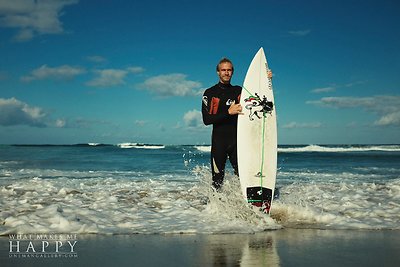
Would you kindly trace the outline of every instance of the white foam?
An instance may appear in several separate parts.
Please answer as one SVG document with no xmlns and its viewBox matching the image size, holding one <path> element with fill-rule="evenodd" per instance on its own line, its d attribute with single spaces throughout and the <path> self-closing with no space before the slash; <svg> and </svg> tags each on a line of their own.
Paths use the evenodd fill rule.
<svg viewBox="0 0 400 267">
<path fill-rule="evenodd" d="M 136 146 L 138 144 L 136 143 L 121 143 L 116 145 L 119 147 L 122 148 L 132 148 Z"/>
<path fill-rule="evenodd" d="M 101 143 L 88 143 L 89 146 L 97 146 L 101 145 Z"/>
<path fill-rule="evenodd" d="M 294 152 L 358 152 L 375 151 L 379 151 L 396 152 L 400 151 L 400 146 L 398 145 L 386 145 L 364 146 L 328 146 L 310 145 L 306 145 L 308 146 L 296 147 L 280 147 L 278 148 L 278 152 L 287 152 L 285 153 Z"/>
<path fill-rule="evenodd" d="M 374 180 L 382 182 L 367 182 L 369 177 L 354 177 L 345 173 L 335 175 L 327 173 L 289 172 L 279 172 L 278 181 L 281 181 L 280 198 L 273 203 L 270 217 L 259 213 L 257 209 L 246 203 L 242 196 L 238 178 L 228 172 L 222 193 L 215 193 L 211 187 L 211 174 L 209 168 L 196 166 L 191 173 L 185 174 L 163 175 L 135 172 L 36 170 L 21 170 L 13 172 L 11 177 L 2 178 L 0 186 L 0 234 L 15 233 L 63 232 L 88 233 L 246 233 L 286 227 L 302 228 L 357 229 L 400 229 L 400 177 L 389 180 L 385 180 L 378 176 L 373 176 Z"/>
<path fill-rule="evenodd" d="M 149 149 L 164 149 L 165 147 L 165 145 L 148 145 L 137 143 L 121 143 L 116 146 L 119 146 L 121 148 L 129 149 L 132 148 Z"/>
<path fill-rule="evenodd" d="M 15 233 L 69 232 L 80 233 L 214 233 L 247 232 L 262 231 L 266 229 L 275 229 L 279 227 L 272 219 L 254 211 L 240 196 L 238 181 L 234 181 L 234 176 L 228 174 L 224 194 L 217 194 L 210 189 L 210 173 L 208 168 L 197 168 L 192 175 L 191 180 L 198 178 L 199 183 L 188 182 L 188 177 L 174 177 L 173 181 L 167 181 L 160 179 L 133 180 L 122 177 L 109 178 L 111 173 L 99 172 L 93 172 L 81 175 L 92 175 L 92 177 L 75 179 L 67 178 L 48 179 L 36 178 L 15 180 L 0 188 L 1 195 L 0 204 L 2 208 L 0 212 L 0 234 Z M 73 176 L 65 172 L 63 176 Z"/>
<path fill-rule="evenodd" d="M 287 227 L 327 228 L 332 229 L 400 229 L 400 205 L 395 203 L 400 203 L 400 179 L 396 179 L 385 184 L 365 183 L 333 183 L 303 184 L 297 183 L 286 186 L 280 190 L 281 196 L 279 200 L 275 201 L 271 212 L 271 216 Z"/>
<path fill-rule="evenodd" d="M 195 146 L 196 149 L 202 152 L 211 152 L 211 146 Z"/>
</svg>

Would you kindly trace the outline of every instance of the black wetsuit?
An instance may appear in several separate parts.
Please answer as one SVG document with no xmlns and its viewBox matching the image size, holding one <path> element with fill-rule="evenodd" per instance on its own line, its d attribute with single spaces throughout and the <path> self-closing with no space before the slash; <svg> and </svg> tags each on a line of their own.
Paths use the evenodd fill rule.
<svg viewBox="0 0 400 267">
<path fill-rule="evenodd" d="M 241 86 L 235 86 L 219 83 L 205 91 L 203 97 L 202 110 L 203 122 L 207 125 L 213 124 L 212 136 L 211 159 L 211 163 L 213 186 L 218 190 L 222 185 L 224 177 L 226 161 L 228 157 L 237 176 L 238 175 L 237 152 L 237 119 L 238 115 L 229 115 L 228 110 L 233 101 L 237 104 L 240 102 Z"/>
</svg>

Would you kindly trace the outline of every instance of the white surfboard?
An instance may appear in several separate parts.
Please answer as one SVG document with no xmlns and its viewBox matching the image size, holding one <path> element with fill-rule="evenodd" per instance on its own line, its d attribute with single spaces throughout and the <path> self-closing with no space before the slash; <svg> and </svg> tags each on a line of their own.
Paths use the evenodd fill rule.
<svg viewBox="0 0 400 267">
<path fill-rule="evenodd" d="M 277 135 L 276 112 L 271 79 L 267 77 L 269 69 L 263 48 L 260 48 L 249 66 L 244 82 L 240 100 L 243 110 L 243 114 L 239 115 L 238 120 L 237 140 L 238 158 L 238 167 L 241 186 L 243 195 L 249 203 L 259 207 L 266 213 L 269 213 L 274 195 L 277 167 Z"/>
</svg>

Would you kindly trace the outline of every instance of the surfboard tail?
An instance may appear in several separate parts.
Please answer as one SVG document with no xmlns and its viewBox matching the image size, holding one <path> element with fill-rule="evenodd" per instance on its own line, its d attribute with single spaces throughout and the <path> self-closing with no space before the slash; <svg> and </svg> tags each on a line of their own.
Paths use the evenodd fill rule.
<svg viewBox="0 0 400 267">
<path fill-rule="evenodd" d="M 273 192 L 271 189 L 263 187 L 248 187 L 247 190 L 247 198 L 248 202 L 255 206 L 260 208 L 263 212 L 269 214 L 271 206 Z"/>
</svg>

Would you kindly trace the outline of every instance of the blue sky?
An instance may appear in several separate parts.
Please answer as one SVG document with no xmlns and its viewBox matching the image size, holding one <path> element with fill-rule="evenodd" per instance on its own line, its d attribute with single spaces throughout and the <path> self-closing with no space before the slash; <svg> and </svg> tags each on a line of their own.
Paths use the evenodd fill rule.
<svg viewBox="0 0 400 267">
<path fill-rule="evenodd" d="M 92 142 L 107 143 L 137 142 L 171 144 L 209 144 L 211 128 L 203 126 L 200 113 L 202 92 L 217 82 L 215 66 L 221 57 L 229 57 L 236 65 L 232 83 L 241 85 L 251 59 L 261 46 L 265 49 L 270 66 L 274 74 L 273 82 L 278 119 L 278 144 L 317 144 L 400 143 L 400 16 L 400 3 L 396 1 L 330 1 L 284 1 L 268 0 L 230 1 L 143 1 L 129 0 L 103 1 L 55 0 L 41 1 L 15 0 L 0 2 L 0 144 L 68 144 Z"/>
</svg>

